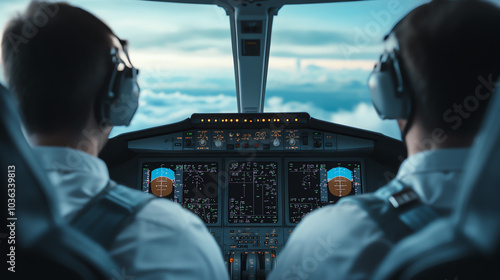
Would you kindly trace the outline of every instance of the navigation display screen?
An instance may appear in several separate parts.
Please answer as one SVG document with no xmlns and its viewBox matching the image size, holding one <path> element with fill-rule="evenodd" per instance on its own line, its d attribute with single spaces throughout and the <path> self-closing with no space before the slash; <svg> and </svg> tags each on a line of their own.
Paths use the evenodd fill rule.
<svg viewBox="0 0 500 280">
<path fill-rule="evenodd" d="M 278 222 L 278 201 L 277 162 L 245 161 L 229 162 L 228 189 L 229 223 L 270 223 L 274 224 Z"/>
<path fill-rule="evenodd" d="M 185 208 L 190 210 L 196 214 L 207 224 L 217 223 L 218 219 L 218 163 L 214 162 L 184 162 L 180 163 L 162 162 L 145 162 L 142 166 L 142 191 L 152 193 L 158 197 L 169 199 L 180 204 Z"/>
<path fill-rule="evenodd" d="M 325 205 L 336 203 L 340 198 L 352 195 L 361 194 L 361 166 L 360 162 L 352 161 L 328 161 L 324 162 L 288 162 L 288 191 L 289 213 L 289 223 L 299 223 L 303 217 L 312 211 Z"/>
</svg>

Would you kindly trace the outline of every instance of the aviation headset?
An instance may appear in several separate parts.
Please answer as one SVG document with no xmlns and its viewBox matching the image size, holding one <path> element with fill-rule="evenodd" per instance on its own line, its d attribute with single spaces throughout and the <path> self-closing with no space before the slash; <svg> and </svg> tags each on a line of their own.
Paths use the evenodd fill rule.
<svg viewBox="0 0 500 280">
<path fill-rule="evenodd" d="M 372 102 L 375 109 L 381 119 L 404 119 L 408 121 L 402 132 L 402 140 L 405 141 L 406 134 L 411 126 L 413 119 L 412 115 L 413 105 L 413 98 L 412 89 L 404 67 L 404 62 L 401 55 L 399 47 L 399 43 L 397 38 L 395 32 L 405 17 L 404 16 L 393 28 L 389 34 L 384 37 L 384 41 L 385 49 L 383 54 L 381 55 L 370 76 L 368 82 Z"/>
<path fill-rule="evenodd" d="M 111 50 L 110 55 L 112 64 L 112 68 L 107 77 L 104 88 L 96 98 L 95 108 L 96 118 L 99 123 L 104 123 L 111 126 L 128 126 L 138 107 L 138 101 L 140 89 L 137 81 L 137 77 L 139 70 L 134 67 L 130 60 L 127 49 L 127 41 L 121 40 L 115 35 L 113 35 L 119 42 L 119 46 L 114 46 Z M 120 57 L 121 51 L 125 57 Z"/>
<path fill-rule="evenodd" d="M 381 119 L 409 119 L 412 107 L 411 94 L 411 90 L 407 76 L 403 67 L 403 63 L 395 30 L 399 26 L 399 22 L 384 39 L 385 49 L 378 62 L 375 66 L 368 80 L 372 102 L 378 114 Z"/>
</svg>

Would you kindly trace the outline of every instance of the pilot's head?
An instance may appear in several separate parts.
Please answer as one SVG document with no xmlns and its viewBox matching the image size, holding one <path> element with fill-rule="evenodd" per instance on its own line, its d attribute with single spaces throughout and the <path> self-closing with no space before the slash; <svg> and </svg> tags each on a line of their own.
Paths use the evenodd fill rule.
<svg viewBox="0 0 500 280">
<path fill-rule="evenodd" d="M 4 32 L 2 40 L 2 57 L 5 77 L 9 87 L 16 96 L 24 119 L 27 131 L 36 144 L 75 146 L 85 138 L 89 141 L 100 141 L 99 148 L 104 144 L 114 123 L 102 116 L 101 111 L 103 95 L 107 99 L 110 89 L 110 80 L 119 79 L 117 83 L 134 93 L 135 103 L 137 100 L 138 90 L 135 86 L 136 71 L 129 71 L 124 75 L 117 74 L 117 61 L 122 62 L 118 54 L 123 52 L 121 43 L 106 24 L 88 12 L 65 3 L 54 3 L 34 1 L 28 7 L 25 12 L 10 20 Z M 126 76 L 134 77 L 129 83 Z"/>
<path fill-rule="evenodd" d="M 382 118 L 397 119 L 406 142 L 413 142 L 419 151 L 439 147 L 469 146 L 474 138 L 482 119 L 495 83 L 500 73 L 500 9 L 491 3 L 479 1 L 450 1 L 443 0 L 431 2 L 416 8 L 398 23 L 385 41 L 386 50 L 371 76 L 369 82 L 375 107 Z"/>
</svg>

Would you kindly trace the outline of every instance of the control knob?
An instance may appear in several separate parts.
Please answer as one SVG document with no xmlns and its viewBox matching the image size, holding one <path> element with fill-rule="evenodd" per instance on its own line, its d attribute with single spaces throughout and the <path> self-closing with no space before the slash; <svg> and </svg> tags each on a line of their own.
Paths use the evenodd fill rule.
<svg viewBox="0 0 500 280">
<path fill-rule="evenodd" d="M 321 148 L 322 146 L 322 141 L 318 140 L 314 141 L 314 147 L 317 148 Z"/>
<path fill-rule="evenodd" d="M 293 146 L 297 143 L 296 142 L 295 138 L 291 138 L 289 141 L 289 143 L 292 147 Z"/>
<path fill-rule="evenodd" d="M 275 138 L 272 143 L 274 147 L 276 147 L 280 146 L 280 140 L 277 138 Z"/>
<path fill-rule="evenodd" d="M 222 147 L 222 141 L 221 140 L 217 140 L 214 142 L 215 146 L 215 147 L 220 148 Z"/>
</svg>

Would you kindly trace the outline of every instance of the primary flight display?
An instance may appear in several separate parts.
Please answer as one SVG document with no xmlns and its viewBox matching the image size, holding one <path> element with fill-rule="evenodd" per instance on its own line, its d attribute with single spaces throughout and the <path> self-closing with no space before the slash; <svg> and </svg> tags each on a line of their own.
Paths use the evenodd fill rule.
<svg viewBox="0 0 500 280">
<path fill-rule="evenodd" d="M 288 203 L 289 223 L 299 223 L 302 218 L 313 210 L 329 204 L 333 204 L 343 197 L 357 194 L 361 194 L 361 166 L 360 162 L 352 161 L 322 161 L 314 162 L 294 161 L 288 163 Z"/>
<path fill-rule="evenodd" d="M 175 163 L 169 162 L 145 162 L 142 166 L 142 191 L 149 192 L 159 197 L 166 198 L 178 203 L 195 213 L 207 224 L 213 224 L 218 222 L 219 211 L 218 198 L 219 194 L 218 187 L 218 163 L 214 162 L 179 162 Z"/>
</svg>

